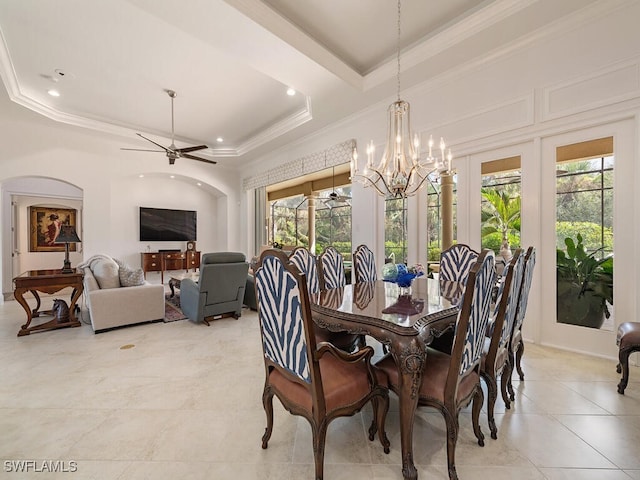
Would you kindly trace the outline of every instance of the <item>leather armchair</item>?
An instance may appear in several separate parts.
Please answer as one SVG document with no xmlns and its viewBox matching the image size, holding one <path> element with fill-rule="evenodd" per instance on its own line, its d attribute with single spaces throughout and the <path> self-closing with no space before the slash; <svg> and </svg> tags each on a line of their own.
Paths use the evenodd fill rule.
<svg viewBox="0 0 640 480">
<path fill-rule="evenodd" d="M 249 265 L 244 254 L 235 252 L 216 252 L 203 255 L 200 267 L 200 277 L 197 283 L 190 279 L 184 279 L 181 284 L 180 295 L 180 302 L 183 313 L 191 320 L 197 322 L 203 322 L 209 325 L 207 318 L 231 313 L 236 320 L 241 314 Z"/>
</svg>

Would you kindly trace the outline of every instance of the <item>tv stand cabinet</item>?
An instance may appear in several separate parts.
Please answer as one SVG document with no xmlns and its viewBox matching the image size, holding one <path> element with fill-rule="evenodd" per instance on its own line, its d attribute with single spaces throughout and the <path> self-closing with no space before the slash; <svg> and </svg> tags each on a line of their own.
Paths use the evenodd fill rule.
<svg viewBox="0 0 640 480">
<path fill-rule="evenodd" d="M 161 276 L 161 283 L 164 283 L 164 272 L 171 270 L 184 270 L 188 272 L 193 269 L 194 273 L 200 266 L 201 253 L 198 251 L 186 251 L 182 252 L 178 251 L 166 252 L 141 252 L 141 263 L 145 278 L 148 272 L 160 272 Z"/>
</svg>

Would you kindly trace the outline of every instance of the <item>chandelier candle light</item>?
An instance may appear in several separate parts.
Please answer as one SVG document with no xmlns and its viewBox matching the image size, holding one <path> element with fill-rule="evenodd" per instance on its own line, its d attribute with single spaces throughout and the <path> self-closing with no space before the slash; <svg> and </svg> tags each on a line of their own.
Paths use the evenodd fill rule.
<svg viewBox="0 0 640 480">
<path fill-rule="evenodd" d="M 388 198 L 405 198 L 416 194 L 431 173 L 436 172 L 441 175 L 450 173 L 452 157 L 450 149 L 447 153 L 444 138 L 440 139 L 439 148 L 440 154 L 434 158 L 433 153 L 434 140 L 431 136 L 428 145 L 428 155 L 421 159 L 421 146 L 418 134 L 412 134 L 410 122 L 410 104 L 400 98 L 400 42 L 401 30 L 400 26 L 401 10 L 401 2 L 398 0 L 397 43 L 397 100 L 388 107 L 388 126 L 387 141 L 384 152 L 378 164 L 374 166 L 375 147 L 373 141 L 368 144 L 366 150 L 367 157 L 366 165 L 360 173 L 358 166 L 358 152 L 354 149 L 351 165 L 351 178 L 367 187 L 373 186 L 379 194 Z"/>
</svg>

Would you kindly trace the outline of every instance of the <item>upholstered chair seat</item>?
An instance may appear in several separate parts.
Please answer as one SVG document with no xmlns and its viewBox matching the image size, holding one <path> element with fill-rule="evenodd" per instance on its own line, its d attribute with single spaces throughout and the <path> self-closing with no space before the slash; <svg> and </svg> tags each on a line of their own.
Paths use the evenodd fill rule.
<svg viewBox="0 0 640 480">
<path fill-rule="evenodd" d="M 427 352 L 427 361 L 422 373 L 423 377 L 419 392 L 420 398 L 428 398 L 444 404 L 445 398 L 445 388 L 449 366 L 451 362 L 451 356 L 445 353 L 428 347 Z M 387 355 L 379 362 L 375 366 L 387 375 L 389 386 L 392 390 L 399 388 L 399 374 L 397 366 L 390 355 Z M 469 397 L 472 393 L 479 381 L 479 374 L 474 371 L 461 380 L 457 392 L 457 402 L 461 402 L 465 398 Z"/>
</svg>

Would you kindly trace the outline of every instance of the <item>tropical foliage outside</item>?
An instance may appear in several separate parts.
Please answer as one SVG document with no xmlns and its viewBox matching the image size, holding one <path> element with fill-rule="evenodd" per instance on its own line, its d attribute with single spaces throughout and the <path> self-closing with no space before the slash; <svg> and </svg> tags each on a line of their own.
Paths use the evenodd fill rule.
<svg viewBox="0 0 640 480">
<path fill-rule="evenodd" d="M 310 244 L 308 218 L 308 200 L 302 195 L 278 200 L 271 203 L 270 216 L 270 242 L 288 246 L 303 246 L 308 248 Z M 329 208 L 323 203 L 322 198 L 327 198 L 334 188 L 317 193 L 319 197 L 316 201 L 315 220 L 316 254 L 321 254 L 325 247 L 332 245 L 341 253 L 346 260 L 350 260 L 352 255 L 351 234 L 351 207 L 347 205 L 333 208 Z M 335 187 L 335 191 L 338 195 L 351 196 L 351 185 Z"/>
</svg>

